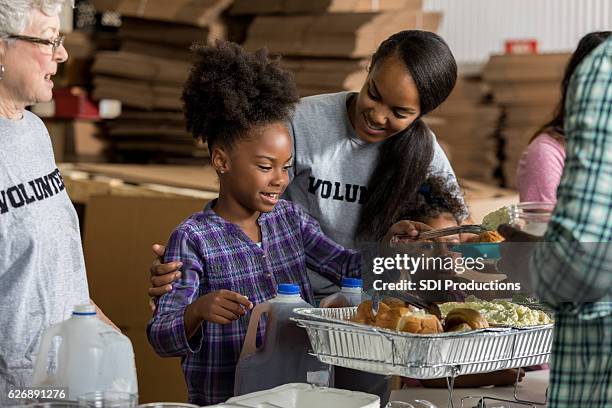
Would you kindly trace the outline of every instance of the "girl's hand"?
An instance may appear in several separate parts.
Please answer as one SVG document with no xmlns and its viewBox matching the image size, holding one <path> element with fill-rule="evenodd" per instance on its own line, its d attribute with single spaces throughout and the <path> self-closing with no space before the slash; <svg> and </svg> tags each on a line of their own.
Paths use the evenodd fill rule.
<svg viewBox="0 0 612 408">
<path fill-rule="evenodd" d="M 194 304 L 194 311 L 201 319 L 209 322 L 221 324 L 228 324 L 246 314 L 246 310 L 253 309 L 253 304 L 249 301 L 247 297 L 235 292 L 227 290 L 220 290 L 218 291 L 209 293 L 200 297 Z"/>
</svg>

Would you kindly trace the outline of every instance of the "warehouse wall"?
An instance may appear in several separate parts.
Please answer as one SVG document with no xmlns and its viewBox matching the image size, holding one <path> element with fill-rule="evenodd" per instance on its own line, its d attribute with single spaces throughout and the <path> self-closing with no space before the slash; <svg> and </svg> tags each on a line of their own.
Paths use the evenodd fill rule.
<svg viewBox="0 0 612 408">
<path fill-rule="evenodd" d="M 424 9 L 428 11 L 442 11 L 444 15 L 439 33 L 447 40 L 460 64 L 485 63 L 490 53 L 502 53 L 505 39 L 520 38 L 532 38 L 537 39 L 540 52 L 567 52 L 573 50 L 581 36 L 591 31 L 612 29 L 612 0 L 425 0 Z"/>
</svg>

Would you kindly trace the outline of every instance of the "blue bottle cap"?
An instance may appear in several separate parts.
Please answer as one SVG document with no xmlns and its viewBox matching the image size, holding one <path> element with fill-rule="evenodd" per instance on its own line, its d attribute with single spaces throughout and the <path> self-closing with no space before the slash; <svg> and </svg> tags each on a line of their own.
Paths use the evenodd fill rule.
<svg viewBox="0 0 612 408">
<path fill-rule="evenodd" d="M 300 289 L 299 285 L 295 284 L 279 284 L 278 287 L 278 294 L 289 295 L 299 295 L 300 293 Z"/>
<path fill-rule="evenodd" d="M 363 286 L 362 279 L 356 278 L 346 278 L 346 277 L 341 279 L 341 287 L 352 288 L 362 288 Z"/>
</svg>

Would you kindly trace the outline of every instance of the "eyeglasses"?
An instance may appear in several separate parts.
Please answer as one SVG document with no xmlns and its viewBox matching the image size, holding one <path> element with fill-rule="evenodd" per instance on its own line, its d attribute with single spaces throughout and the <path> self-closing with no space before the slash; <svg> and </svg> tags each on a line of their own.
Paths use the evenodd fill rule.
<svg viewBox="0 0 612 408">
<path fill-rule="evenodd" d="M 9 35 L 7 38 L 25 41 L 27 42 L 44 45 L 51 46 L 51 54 L 55 54 L 58 48 L 63 45 L 65 37 L 64 35 L 60 35 L 54 39 L 46 39 L 37 37 L 18 35 Z"/>
</svg>

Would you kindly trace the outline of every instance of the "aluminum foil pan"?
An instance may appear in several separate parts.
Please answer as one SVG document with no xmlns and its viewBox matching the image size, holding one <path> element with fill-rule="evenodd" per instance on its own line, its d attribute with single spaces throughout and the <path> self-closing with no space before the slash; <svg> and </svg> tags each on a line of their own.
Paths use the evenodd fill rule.
<svg viewBox="0 0 612 408">
<path fill-rule="evenodd" d="M 322 309 L 312 308 L 310 309 L 294 309 L 297 316 L 292 319 L 307 331 L 311 342 L 314 354 L 325 363 L 381 374 L 389 374 L 424 379 L 448 377 L 542 364 L 548 362 L 552 341 L 552 325 L 526 329 L 497 328 L 457 333 L 448 333 L 424 335 L 398 332 L 345 321 L 355 314 L 357 308 Z"/>
</svg>

